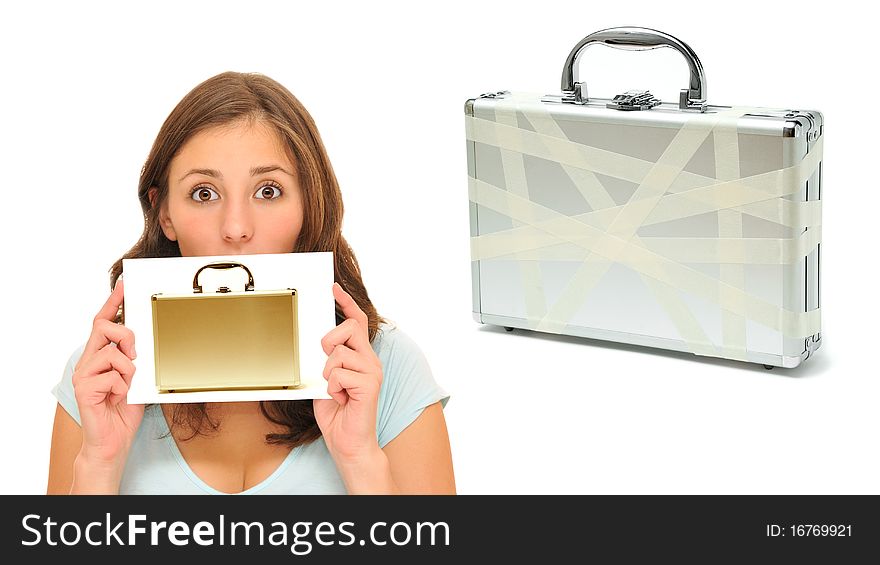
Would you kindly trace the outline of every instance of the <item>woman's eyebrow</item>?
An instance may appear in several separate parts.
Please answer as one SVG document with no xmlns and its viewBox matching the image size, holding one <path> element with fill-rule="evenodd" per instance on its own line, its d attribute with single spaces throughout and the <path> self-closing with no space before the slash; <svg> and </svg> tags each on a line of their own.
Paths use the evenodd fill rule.
<svg viewBox="0 0 880 565">
<path fill-rule="evenodd" d="M 179 178 L 179 182 L 184 179 L 188 176 L 194 174 L 200 174 L 217 178 L 222 180 L 222 174 L 218 171 L 211 169 L 192 169 Z"/>
<path fill-rule="evenodd" d="M 266 165 L 251 168 L 250 172 L 252 177 L 253 176 L 259 175 L 279 170 L 291 176 L 294 176 L 279 165 Z M 193 174 L 200 174 L 213 177 L 222 180 L 223 178 L 222 174 L 217 170 L 211 169 L 197 168 L 199 169 L 192 169 L 182 176 L 178 182 L 182 181 L 186 177 Z"/>
<path fill-rule="evenodd" d="M 295 176 L 294 175 L 278 165 L 267 165 L 265 166 L 255 167 L 251 169 L 251 176 L 259 175 L 274 171 L 279 170 L 291 176 Z"/>
</svg>

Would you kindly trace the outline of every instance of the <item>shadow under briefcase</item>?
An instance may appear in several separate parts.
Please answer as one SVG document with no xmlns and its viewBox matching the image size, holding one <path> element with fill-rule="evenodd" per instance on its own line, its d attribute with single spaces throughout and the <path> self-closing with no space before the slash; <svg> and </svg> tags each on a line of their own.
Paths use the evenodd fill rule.
<svg viewBox="0 0 880 565">
<path fill-rule="evenodd" d="M 503 91 L 484 94 L 465 103 L 466 112 L 474 318 L 482 323 L 600 339 L 784 367 L 796 367 L 820 346 L 819 281 L 823 116 L 817 111 L 707 105 L 706 82 L 701 62 L 690 47 L 668 34 L 644 28 L 611 28 L 584 37 L 569 54 L 563 68 L 561 94 L 531 95 Z M 586 82 L 578 80 L 578 60 L 585 49 L 593 44 L 635 51 L 665 47 L 677 50 L 688 63 L 690 81 L 677 103 L 663 103 L 646 91 L 629 90 L 610 99 L 588 98 Z"/>
<path fill-rule="evenodd" d="M 254 290 L 254 281 L 250 270 L 244 264 L 236 262 L 213 262 L 202 267 L 194 274 L 192 294 L 152 294 L 152 305 L 156 385 L 159 393 L 259 389 L 290 389 L 300 387 L 298 341 L 297 293 L 295 289 L 267 290 Z M 232 291 L 223 285 L 214 293 L 204 293 L 198 277 L 206 269 L 242 268 L 247 272 L 248 280 L 244 291 Z"/>
</svg>

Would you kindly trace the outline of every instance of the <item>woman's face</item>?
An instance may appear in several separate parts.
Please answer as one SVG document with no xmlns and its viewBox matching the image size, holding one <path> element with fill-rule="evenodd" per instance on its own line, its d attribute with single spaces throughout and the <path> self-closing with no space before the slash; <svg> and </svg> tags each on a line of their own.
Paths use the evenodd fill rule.
<svg viewBox="0 0 880 565">
<path fill-rule="evenodd" d="M 169 192 L 160 211 L 160 224 L 167 238 L 178 243 L 182 256 L 238 255 L 292 252 L 302 226 L 303 216 L 302 199 L 294 165 L 287 156 L 280 137 L 266 124 L 241 122 L 202 131 L 189 139 L 171 161 L 168 180 Z M 150 189 L 152 201 L 156 189 Z"/>
</svg>

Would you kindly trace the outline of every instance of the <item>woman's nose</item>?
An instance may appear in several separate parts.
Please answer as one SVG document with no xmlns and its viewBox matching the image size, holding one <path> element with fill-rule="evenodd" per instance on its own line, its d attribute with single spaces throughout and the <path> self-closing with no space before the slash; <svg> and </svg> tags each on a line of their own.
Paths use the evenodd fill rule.
<svg viewBox="0 0 880 565">
<path fill-rule="evenodd" d="M 232 203 L 227 205 L 222 228 L 223 239 L 232 243 L 241 243 L 249 240 L 253 237 L 254 225 L 248 207 L 247 203 Z"/>
</svg>

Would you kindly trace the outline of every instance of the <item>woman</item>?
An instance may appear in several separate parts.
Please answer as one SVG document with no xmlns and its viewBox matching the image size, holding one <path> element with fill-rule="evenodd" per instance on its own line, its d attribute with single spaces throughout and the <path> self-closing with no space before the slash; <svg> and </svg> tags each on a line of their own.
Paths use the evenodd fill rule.
<svg viewBox="0 0 880 565">
<path fill-rule="evenodd" d="M 48 493 L 454 493 L 455 487 L 448 437 L 442 407 L 449 397 L 435 382 L 421 350 L 401 331 L 379 316 L 369 299 L 354 254 L 341 234 L 343 207 L 339 187 L 314 122 L 300 102 L 281 85 L 263 75 L 226 72 L 204 81 L 182 99 L 163 124 L 141 173 L 138 194 L 146 219 L 142 238 L 123 258 L 333 251 L 337 326 L 321 340 L 327 358 L 324 374 L 331 399 L 199 404 L 128 405 L 125 396 L 134 373 L 135 335 L 122 324 L 122 257 L 111 268 L 111 295 L 94 320 L 89 341 L 72 354 L 62 379 L 52 391 L 58 399 L 51 449 Z"/>
</svg>

